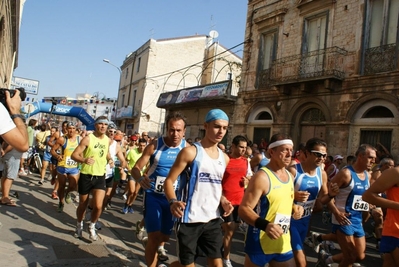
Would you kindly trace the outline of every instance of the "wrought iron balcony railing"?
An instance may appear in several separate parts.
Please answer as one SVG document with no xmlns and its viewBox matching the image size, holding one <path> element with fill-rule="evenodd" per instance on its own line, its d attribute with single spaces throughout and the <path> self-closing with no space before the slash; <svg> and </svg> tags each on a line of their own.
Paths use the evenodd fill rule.
<svg viewBox="0 0 399 267">
<path fill-rule="evenodd" d="M 305 54 L 295 55 L 286 57 L 273 61 L 270 68 L 259 72 L 258 75 L 258 88 L 264 88 L 273 85 L 277 85 L 316 80 L 331 78 L 342 80 L 345 78 L 344 63 L 345 55 L 347 55 L 347 51 L 337 47 L 333 47 L 325 49 L 313 51 Z"/>
<path fill-rule="evenodd" d="M 364 65 L 364 74 L 366 75 L 379 73 L 397 70 L 398 58 L 398 46 L 395 42 L 394 44 L 385 45 L 377 47 L 370 48 L 365 50 Z"/>
</svg>

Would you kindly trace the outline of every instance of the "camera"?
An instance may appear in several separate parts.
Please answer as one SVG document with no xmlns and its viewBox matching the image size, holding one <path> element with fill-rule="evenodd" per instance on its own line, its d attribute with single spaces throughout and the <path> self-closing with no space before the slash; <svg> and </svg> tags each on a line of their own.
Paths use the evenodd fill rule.
<svg viewBox="0 0 399 267">
<path fill-rule="evenodd" d="M 12 89 L 0 88 L 0 102 L 9 110 L 8 106 L 6 102 L 6 98 L 5 91 L 9 91 L 11 99 L 14 96 L 17 89 L 20 93 L 21 102 L 22 101 L 24 101 L 26 97 L 26 93 L 24 88 L 21 87 L 21 88 Z"/>
</svg>

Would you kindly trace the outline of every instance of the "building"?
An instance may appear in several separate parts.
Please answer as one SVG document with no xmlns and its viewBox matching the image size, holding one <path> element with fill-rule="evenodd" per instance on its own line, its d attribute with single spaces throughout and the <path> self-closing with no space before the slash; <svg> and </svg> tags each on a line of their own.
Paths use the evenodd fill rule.
<svg viewBox="0 0 399 267">
<path fill-rule="evenodd" d="M 234 134 L 245 134 L 256 143 L 262 138 L 268 139 L 273 134 L 279 132 L 290 134 L 296 145 L 312 137 L 319 137 L 327 140 L 329 154 L 353 154 L 361 143 L 368 143 L 372 145 L 383 144 L 398 161 L 399 143 L 395 141 L 399 138 L 398 61 L 398 26 L 399 0 L 348 0 L 344 1 L 318 0 L 281 1 L 267 0 L 249 0 L 248 5 L 241 85 L 234 114 Z"/>
<path fill-rule="evenodd" d="M 156 40 L 151 39 L 126 57 L 121 68 L 122 72 L 118 96 L 116 121 L 122 130 L 129 134 L 146 131 L 152 136 L 158 136 L 163 133 L 165 115 L 168 111 L 181 110 L 192 125 L 188 125 L 187 129 L 190 136 L 195 137 L 201 134 L 198 118 L 204 119 L 206 113 L 201 102 L 189 103 L 188 98 L 173 105 L 164 103 L 157 109 L 157 103 L 161 100 L 160 96 L 173 92 L 190 89 L 191 94 L 198 94 L 200 88 L 205 85 L 209 86 L 214 83 L 225 81 L 229 84 L 228 95 L 228 100 L 220 102 L 231 110 L 227 112 L 232 114 L 232 100 L 231 95 L 237 95 L 239 77 L 241 69 L 241 59 L 208 36 L 204 35 L 196 35 L 194 36 Z M 227 97 L 227 86 L 224 92 Z"/>
<path fill-rule="evenodd" d="M 19 35 L 20 25 L 22 15 L 23 7 L 25 0 L 2 0 L 0 6 L 0 88 L 10 88 L 12 77 L 13 72 L 16 67 L 17 69 L 18 63 Z"/>
</svg>

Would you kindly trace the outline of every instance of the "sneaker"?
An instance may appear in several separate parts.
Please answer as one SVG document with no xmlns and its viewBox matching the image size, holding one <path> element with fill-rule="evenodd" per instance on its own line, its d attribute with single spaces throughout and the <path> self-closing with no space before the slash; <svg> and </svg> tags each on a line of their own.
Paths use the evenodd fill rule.
<svg viewBox="0 0 399 267">
<path fill-rule="evenodd" d="M 118 186 L 117 185 L 115 192 L 116 194 L 120 194 L 121 190 L 122 189 Z"/>
<path fill-rule="evenodd" d="M 88 229 L 89 234 L 89 238 L 93 241 L 97 241 L 98 240 L 98 236 L 96 232 L 95 224 L 91 223 L 90 222 Z"/>
<path fill-rule="evenodd" d="M 148 237 L 144 237 L 141 241 L 142 241 L 142 244 L 145 250 L 148 241 Z"/>
<path fill-rule="evenodd" d="M 327 258 L 331 255 L 327 253 L 327 252 L 322 249 L 318 254 L 318 260 L 315 266 L 318 267 L 328 267 L 332 265 L 326 263 Z"/>
<path fill-rule="evenodd" d="M 313 244 L 311 236 L 309 236 L 305 238 L 304 245 L 305 243 L 308 247 L 313 248 L 314 246 L 314 242 Z"/>
<path fill-rule="evenodd" d="M 24 171 L 26 170 L 21 169 L 19 172 L 19 176 L 20 175 L 26 176 L 28 174 Z"/>
<path fill-rule="evenodd" d="M 65 202 L 68 204 L 70 204 L 72 201 L 71 193 L 69 192 L 68 192 L 65 197 Z"/>
<path fill-rule="evenodd" d="M 82 238 L 83 226 L 81 225 L 77 225 L 75 230 L 74 237 L 77 238 L 81 239 Z"/>
<path fill-rule="evenodd" d="M 128 212 L 128 207 L 130 207 L 126 204 L 125 203 L 123 210 L 122 208 L 122 213 L 125 214 L 129 213 Z"/>
<path fill-rule="evenodd" d="M 133 207 L 132 206 L 128 206 L 128 213 L 134 213 Z"/>
<path fill-rule="evenodd" d="M 79 204 L 80 199 L 79 196 L 80 195 L 76 195 L 74 199 L 72 200 L 76 203 Z"/>
<path fill-rule="evenodd" d="M 320 247 L 320 243 L 317 238 L 319 238 L 317 237 L 321 235 L 320 234 L 316 232 L 311 232 L 311 236 L 310 236 L 312 244 L 313 244 L 313 248 L 316 253 L 319 253 Z"/>
<path fill-rule="evenodd" d="M 102 226 L 102 225 L 98 220 L 95 224 L 95 229 L 97 230 L 101 230 Z"/>
<path fill-rule="evenodd" d="M 223 259 L 223 267 L 233 267 L 233 266 L 230 260 L 228 259 Z"/>
<path fill-rule="evenodd" d="M 136 222 L 136 238 L 139 240 L 143 240 L 145 233 L 145 229 L 144 227 L 140 227 L 141 220 L 140 222 L 140 220 Z"/>
<path fill-rule="evenodd" d="M 127 193 L 123 194 L 123 196 L 122 196 L 124 200 L 127 200 L 127 194 L 125 194 Z"/>
<path fill-rule="evenodd" d="M 107 209 L 111 209 L 112 207 L 111 200 L 108 200 L 106 206 Z"/>
<path fill-rule="evenodd" d="M 330 250 L 329 241 L 322 241 L 319 245 L 319 250 L 324 250 L 325 252 L 330 254 Z"/>
<path fill-rule="evenodd" d="M 64 204 L 60 202 L 59 203 L 57 210 L 59 213 L 63 212 Z"/>
<path fill-rule="evenodd" d="M 38 185 L 43 185 L 43 183 L 44 182 L 40 181 L 39 180 Z"/>
<path fill-rule="evenodd" d="M 58 195 L 56 191 L 53 191 L 51 197 L 53 199 L 59 199 Z"/>
<path fill-rule="evenodd" d="M 158 254 L 158 260 L 161 261 L 167 261 L 169 259 L 167 255 L 166 256 L 166 251 L 163 247 L 159 247 L 157 252 Z"/>
<path fill-rule="evenodd" d="M 328 245 L 330 251 L 337 249 L 336 248 L 334 242 L 330 241 L 326 241 Z"/>
</svg>

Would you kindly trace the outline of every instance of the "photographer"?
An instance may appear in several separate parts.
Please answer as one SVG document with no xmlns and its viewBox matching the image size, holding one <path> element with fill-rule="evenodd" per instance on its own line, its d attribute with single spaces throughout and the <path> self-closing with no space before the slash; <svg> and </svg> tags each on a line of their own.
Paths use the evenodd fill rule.
<svg viewBox="0 0 399 267">
<path fill-rule="evenodd" d="M 28 150 L 28 136 L 25 123 L 24 122 L 25 117 L 20 113 L 21 105 L 21 99 L 19 90 L 15 90 L 15 95 L 11 98 L 9 90 L 5 90 L 4 95 L 5 93 L 6 102 L 9 112 L 7 110 L 5 106 L 0 102 L 0 118 L 2 118 L 2 122 L 0 125 L 0 134 L 4 141 L 10 145 L 15 149 L 20 152 L 24 152 Z"/>
</svg>

